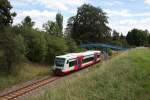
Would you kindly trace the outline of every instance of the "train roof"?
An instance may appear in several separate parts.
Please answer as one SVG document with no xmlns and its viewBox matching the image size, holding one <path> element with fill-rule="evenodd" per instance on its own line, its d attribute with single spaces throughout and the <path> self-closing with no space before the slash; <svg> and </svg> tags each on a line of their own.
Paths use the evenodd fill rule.
<svg viewBox="0 0 150 100">
<path fill-rule="evenodd" d="M 101 51 L 84 51 L 86 52 L 76 53 L 69 53 L 64 55 L 56 56 L 56 58 L 67 58 L 65 59 L 69 58 L 67 59 L 73 58 L 77 58 L 78 56 L 87 55 L 94 54 L 92 53 L 97 52 L 101 53 Z"/>
</svg>

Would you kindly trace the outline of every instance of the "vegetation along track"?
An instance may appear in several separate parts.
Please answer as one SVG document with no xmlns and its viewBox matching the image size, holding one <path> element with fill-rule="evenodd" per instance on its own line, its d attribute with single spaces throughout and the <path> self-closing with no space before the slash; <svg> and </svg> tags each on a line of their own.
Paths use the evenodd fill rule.
<svg viewBox="0 0 150 100">
<path fill-rule="evenodd" d="M 13 90 L 9 92 L 2 95 L 0 95 L 0 100 L 16 100 L 17 98 L 22 96 L 28 93 L 29 93 L 34 90 L 39 89 L 37 88 L 44 87 L 46 85 L 55 81 L 62 78 L 61 76 L 54 76 L 52 77 L 48 77 L 44 79 L 40 80 L 36 82 L 30 83 L 32 84 L 27 85 L 15 90 Z M 81 71 L 80 69 L 78 72 Z"/>
<path fill-rule="evenodd" d="M 25 95 L 25 94 L 30 92 L 36 89 L 46 85 L 55 81 L 56 80 L 60 79 L 62 77 L 53 76 L 55 77 L 49 77 L 47 78 L 34 83 L 32 83 L 28 85 L 13 91 L 12 91 L 0 96 L 0 100 L 13 100 L 21 96 Z"/>
</svg>

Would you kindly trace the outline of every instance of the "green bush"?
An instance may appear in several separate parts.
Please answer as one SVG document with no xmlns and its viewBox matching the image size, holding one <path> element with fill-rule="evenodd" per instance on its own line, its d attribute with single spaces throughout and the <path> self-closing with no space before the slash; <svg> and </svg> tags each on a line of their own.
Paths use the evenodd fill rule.
<svg viewBox="0 0 150 100">
<path fill-rule="evenodd" d="M 25 49 L 24 40 L 22 36 L 20 35 L 16 35 L 12 29 L 13 28 L 5 28 L 3 32 L 0 32 L 0 53 L 1 51 L 0 58 L 0 66 L 1 64 L 0 68 L 5 69 L 10 72 L 11 71 L 15 68 L 15 65 L 19 64 L 23 60 L 25 53 L 26 50 Z"/>
<path fill-rule="evenodd" d="M 60 55 L 62 55 L 69 52 L 79 52 L 79 51 L 75 42 L 73 39 L 61 37 L 55 36 L 53 36 L 44 32 L 42 32 L 38 30 L 36 30 L 30 27 L 25 26 L 21 26 L 17 25 L 19 26 L 13 26 L 15 27 L 11 28 L 12 31 L 5 32 L 5 35 L 1 34 L 1 40 L 3 43 L 4 44 L 9 46 L 11 46 L 6 49 L 5 50 L 2 46 L 0 49 L 0 63 L 2 62 L 5 62 L 4 63 L 0 64 L 2 67 L 3 65 L 7 66 L 11 66 L 6 63 L 7 62 L 12 59 L 12 61 L 10 62 L 13 62 L 13 58 L 10 57 L 10 59 L 8 55 L 11 55 L 14 57 L 25 56 L 29 61 L 33 62 L 42 63 L 46 63 L 53 64 L 53 63 L 55 56 Z M 4 61 L 4 60 L 8 60 L 8 61 Z M 13 46 L 15 47 L 10 47 Z M 11 49 L 8 49 L 9 48 Z M 11 51 L 13 52 L 10 52 Z"/>
<path fill-rule="evenodd" d="M 112 54 L 112 49 L 108 49 L 108 55 L 111 56 Z"/>
<path fill-rule="evenodd" d="M 28 27 L 20 27 L 17 29 L 16 27 L 15 30 L 17 34 L 21 34 L 24 38 L 27 51 L 26 56 L 30 61 L 37 62 L 43 62 L 45 60 L 46 50 L 46 41 L 44 35 L 45 33 L 38 31 Z"/>
<path fill-rule="evenodd" d="M 77 47 L 76 43 L 73 39 L 69 38 L 66 38 L 66 40 L 68 47 L 68 52 L 73 53 L 71 52 L 76 52 L 78 48 Z"/>
<path fill-rule="evenodd" d="M 110 42 L 111 44 L 120 46 L 125 47 L 129 47 L 129 46 L 126 40 L 115 40 Z"/>
<path fill-rule="evenodd" d="M 150 100 L 150 78 L 149 80 L 150 74 L 150 60 L 149 62 L 150 54 L 150 50 L 146 48 L 137 48 L 125 52 L 105 62 L 103 62 L 92 67 L 88 69 L 75 74 L 76 75 L 72 75 L 73 78 L 68 80 L 63 80 L 54 87 L 52 87 L 45 92 L 44 94 L 42 91 L 40 95 L 36 97 L 30 98 L 28 99 L 39 100 Z"/>
<path fill-rule="evenodd" d="M 47 52 L 45 61 L 48 63 L 53 64 L 53 63 L 55 56 L 60 55 L 67 53 L 68 49 L 67 43 L 65 39 L 62 37 L 52 36 L 48 34 L 46 34 L 45 37 L 47 41 Z"/>
</svg>

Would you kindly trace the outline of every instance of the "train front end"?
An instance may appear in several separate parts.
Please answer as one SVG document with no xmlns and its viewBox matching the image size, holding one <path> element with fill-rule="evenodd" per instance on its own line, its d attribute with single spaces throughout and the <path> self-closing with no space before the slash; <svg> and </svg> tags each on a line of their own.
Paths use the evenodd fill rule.
<svg viewBox="0 0 150 100">
<path fill-rule="evenodd" d="M 58 56 L 56 56 L 54 63 L 53 71 L 55 75 L 64 75 L 63 71 L 65 67 L 66 59 L 62 57 Z"/>
</svg>

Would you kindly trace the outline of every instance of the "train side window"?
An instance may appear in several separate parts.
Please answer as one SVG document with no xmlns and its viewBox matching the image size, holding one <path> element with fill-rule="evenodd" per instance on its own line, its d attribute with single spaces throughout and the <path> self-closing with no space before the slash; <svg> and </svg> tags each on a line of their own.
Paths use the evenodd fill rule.
<svg viewBox="0 0 150 100">
<path fill-rule="evenodd" d="M 69 60 L 67 60 L 67 65 L 69 62 Z"/>
<path fill-rule="evenodd" d="M 100 54 L 99 55 L 98 53 L 97 58 L 100 58 Z"/>
<path fill-rule="evenodd" d="M 76 59 L 75 61 L 70 61 L 69 63 L 69 67 L 73 67 L 76 63 Z"/>
<path fill-rule="evenodd" d="M 91 62 L 90 61 L 94 60 L 94 57 L 90 57 L 85 59 L 84 58 L 83 63 Z"/>
</svg>

